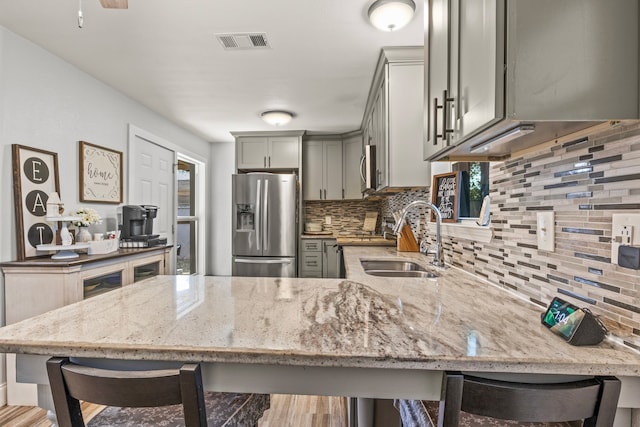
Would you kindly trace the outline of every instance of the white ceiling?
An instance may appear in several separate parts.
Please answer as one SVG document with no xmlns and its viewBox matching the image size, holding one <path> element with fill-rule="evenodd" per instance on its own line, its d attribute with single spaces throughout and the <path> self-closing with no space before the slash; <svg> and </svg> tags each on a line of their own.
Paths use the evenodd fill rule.
<svg viewBox="0 0 640 427">
<path fill-rule="evenodd" d="M 408 26 L 393 33 L 382 32 L 372 27 L 367 20 L 367 9 L 374 0 L 129 0 L 129 10 L 102 9 L 97 0 L 82 0 L 84 28 L 77 27 L 78 0 L 0 0 L 0 25 L 34 42 L 176 123 L 210 141 L 232 141 L 229 131 L 252 131 L 275 130 L 260 120 L 260 112 L 272 109 L 290 110 L 297 115 L 292 122 L 280 128 L 335 133 L 348 132 L 360 126 L 371 81 L 381 46 L 423 45 L 423 5 L 417 0 L 417 14 Z M 215 37 L 217 33 L 265 32 L 272 49 L 225 51 Z"/>
</svg>

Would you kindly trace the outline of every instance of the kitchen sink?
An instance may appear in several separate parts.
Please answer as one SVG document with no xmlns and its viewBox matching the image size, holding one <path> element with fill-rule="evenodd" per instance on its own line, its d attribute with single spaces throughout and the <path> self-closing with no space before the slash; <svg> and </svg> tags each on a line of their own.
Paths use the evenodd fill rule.
<svg viewBox="0 0 640 427">
<path fill-rule="evenodd" d="M 365 270 L 365 273 L 371 275 L 375 276 L 388 277 L 394 277 L 417 278 L 435 278 L 439 276 L 433 272 L 427 271 L 406 271 L 396 270 L 398 271 L 390 270 Z"/>
<path fill-rule="evenodd" d="M 385 277 L 401 277 L 424 278 L 434 278 L 439 276 L 435 273 L 427 270 L 418 264 L 410 261 L 394 260 L 361 260 L 361 264 L 366 274 Z"/>
</svg>

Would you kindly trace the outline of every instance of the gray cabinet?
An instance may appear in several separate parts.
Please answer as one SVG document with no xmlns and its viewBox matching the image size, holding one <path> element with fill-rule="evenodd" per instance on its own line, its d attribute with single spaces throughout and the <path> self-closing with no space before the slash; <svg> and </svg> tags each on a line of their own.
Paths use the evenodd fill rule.
<svg viewBox="0 0 640 427">
<path fill-rule="evenodd" d="M 542 0 L 533 2 L 528 0 L 486 0 L 481 2 L 470 0 L 428 0 L 429 10 L 425 47 L 428 63 L 427 78 L 425 158 L 451 160 L 465 156 L 502 157 L 612 119 L 635 119 L 639 118 L 638 50 L 638 2 L 627 0 L 604 2 L 597 0 Z"/>
<path fill-rule="evenodd" d="M 338 247 L 335 239 L 302 239 L 301 244 L 300 268 L 299 277 L 338 278 L 339 272 Z"/>
<path fill-rule="evenodd" d="M 397 188 L 430 186 L 430 163 L 424 161 L 420 155 L 423 143 L 424 79 L 424 50 L 420 47 L 396 47 L 382 49 L 371 88 L 363 122 L 364 143 L 376 146 L 377 191 L 383 191 Z"/>
<path fill-rule="evenodd" d="M 343 197 L 343 165 L 342 142 L 339 138 L 330 140 L 308 140 L 303 143 L 303 194 L 304 200 L 341 200 Z"/>
<path fill-rule="evenodd" d="M 259 135 L 254 135 L 233 133 L 236 138 L 236 166 L 238 170 L 287 170 L 299 168 L 300 136 L 296 135 L 269 135 L 265 134 Z"/>
<path fill-rule="evenodd" d="M 339 270 L 338 247 L 337 243 L 335 239 L 323 239 L 323 246 L 322 273 L 323 271 L 322 277 L 327 278 L 339 278 Z"/>
<path fill-rule="evenodd" d="M 452 105 L 449 90 L 449 18 L 449 0 L 429 0 L 428 20 L 425 35 L 425 59 L 428 66 L 428 72 L 424 73 L 424 79 L 425 99 L 429 104 L 426 109 L 425 131 L 423 153 L 425 159 L 440 151 L 448 145 L 450 129 L 446 131 L 444 124 L 448 123 L 446 116 L 451 114 Z"/>
<path fill-rule="evenodd" d="M 361 162 L 363 151 L 363 140 L 361 132 L 350 135 L 345 135 L 342 142 L 343 152 L 342 158 L 343 162 L 343 188 L 344 190 L 343 199 L 362 199 L 363 197 L 361 190 L 362 176 Z"/>
</svg>

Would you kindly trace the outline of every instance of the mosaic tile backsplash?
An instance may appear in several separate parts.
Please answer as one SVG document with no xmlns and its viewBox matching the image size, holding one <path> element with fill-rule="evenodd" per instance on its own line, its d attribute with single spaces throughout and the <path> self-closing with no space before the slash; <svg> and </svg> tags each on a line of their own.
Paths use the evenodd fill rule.
<svg viewBox="0 0 640 427">
<path fill-rule="evenodd" d="M 460 239 L 444 238 L 446 261 L 512 290 L 545 307 L 555 295 L 600 315 L 610 331 L 636 349 L 640 349 L 640 273 L 611 264 L 612 213 L 640 213 L 640 124 L 627 124 L 580 139 L 503 162 L 493 163 L 490 170 L 491 194 L 491 215 L 495 238 L 489 244 Z M 555 211 L 555 252 L 538 251 L 536 231 L 537 214 L 541 211 Z M 383 213 L 396 210 L 415 198 L 430 198 L 424 193 L 419 192 L 393 196 L 383 207 Z M 416 215 L 410 218 L 416 231 Z"/>
<path fill-rule="evenodd" d="M 347 235 L 362 233 L 366 212 L 373 211 L 380 212 L 383 200 L 349 200 L 345 201 L 306 201 L 304 204 L 304 222 L 322 222 L 324 230 Z M 376 229 L 379 233 L 381 226 L 381 216 L 379 214 Z M 325 224 L 325 216 L 331 216 L 331 224 Z"/>
</svg>

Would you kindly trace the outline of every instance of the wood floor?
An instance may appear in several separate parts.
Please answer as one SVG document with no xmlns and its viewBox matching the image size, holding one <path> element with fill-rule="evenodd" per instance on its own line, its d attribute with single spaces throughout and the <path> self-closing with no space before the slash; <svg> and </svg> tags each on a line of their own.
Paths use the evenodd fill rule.
<svg viewBox="0 0 640 427">
<path fill-rule="evenodd" d="M 346 399 L 339 397 L 280 395 L 271 395 L 271 408 L 267 411 L 259 422 L 258 427 L 347 427 L 347 416 Z M 51 423 L 46 419 L 46 411 L 36 407 L 16 406 L 5 406 L 0 409 L 0 426 L 7 427 L 50 427 Z M 103 407 L 99 405 L 83 403 L 82 410 L 87 421 L 97 414 Z"/>
</svg>

